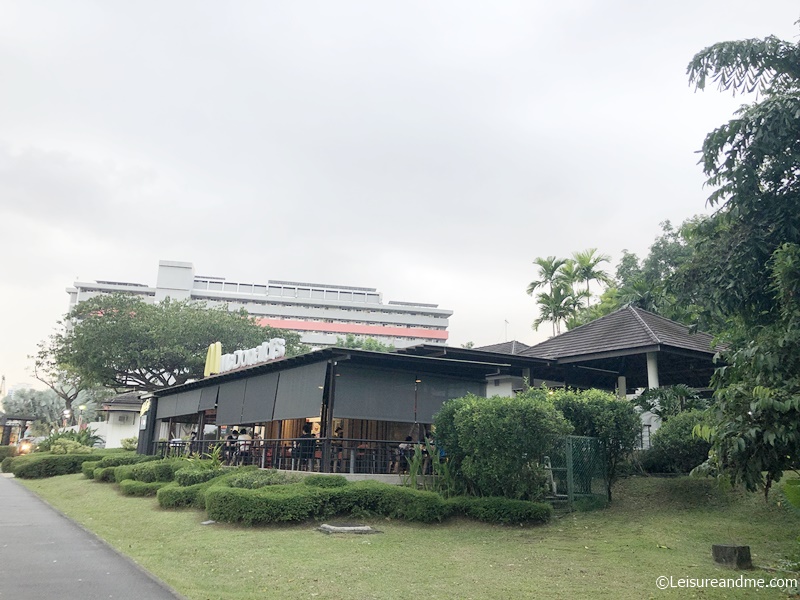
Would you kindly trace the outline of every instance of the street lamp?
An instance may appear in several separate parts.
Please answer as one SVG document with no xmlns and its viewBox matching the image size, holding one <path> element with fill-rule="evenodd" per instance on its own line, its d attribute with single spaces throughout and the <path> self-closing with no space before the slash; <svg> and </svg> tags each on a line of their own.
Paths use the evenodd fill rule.
<svg viewBox="0 0 800 600">
<path fill-rule="evenodd" d="M 78 426 L 79 430 L 80 430 L 82 423 L 82 418 L 83 412 L 87 409 L 86 405 L 79 405 L 79 409 Z"/>
<path fill-rule="evenodd" d="M 69 418 L 70 418 L 71 414 L 71 410 L 69 409 L 64 409 L 63 412 L 63 416 L 64 418 L 63 423 L 63 427 L 67 427 Z"/>
</svg>

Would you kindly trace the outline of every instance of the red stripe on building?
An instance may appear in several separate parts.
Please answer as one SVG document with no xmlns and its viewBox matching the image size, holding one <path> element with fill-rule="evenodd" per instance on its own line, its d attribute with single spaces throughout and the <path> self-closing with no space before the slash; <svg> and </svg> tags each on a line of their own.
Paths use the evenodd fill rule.
<svg viewBox="0 0 800 600">
<path fill-rule="evenodd" d="M 368 325 L 341 323 L 331 323 L 269 318 L 261 318 L 257 320 L 260 325 L 284 329 L 306 331 L 319 331 L 327 333 L 334 333 L 373 336 L 384 336 L 414 338 L 426 338 L 444 340 L 448 340 L 448 332 L 444 330 L 434 330 L 422 328 L 409 328 L 373 325 Z"/>
</svg>

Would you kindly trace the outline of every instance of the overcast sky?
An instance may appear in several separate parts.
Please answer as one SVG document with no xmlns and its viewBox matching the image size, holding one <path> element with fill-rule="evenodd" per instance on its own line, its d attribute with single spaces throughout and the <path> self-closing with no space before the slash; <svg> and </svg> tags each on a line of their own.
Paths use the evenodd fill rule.
<svg viewBox="0 0 800 600">
<path fill-rule="evenodd" d="M 33 385 L 28 357 L 69 307 L 65 289 L 75 281 L 112 280 L 155 284 L 158 259 L 193 262 L 197 273 L 257 284 L 276 279 L 376 287 L 386 300 L 430 302 L 455 311 L 450 323 L 451 344 L 499 342 L 512 338 L 531 343 L 545 339 L 550 328 L 530 329 L 537 310 L 524 288 L 536 275 L 532 259 L 596 247 L 617 260 L 624 248 L 644 256 L 666 219 L 678 223 L 707 209 L 697 152 L 706 133 L 729 118 L 744 99 L 690 88 L 684 71 L 694 53 L 715 42 L 774 34 L 796 42 L 800 9 L 796 0 L 565 1 L 343 2 L 58 1 L 0 0 L 0 220 L 4 253 L 0 263 L 0 370 L 10 385 Z"/>
</svg>

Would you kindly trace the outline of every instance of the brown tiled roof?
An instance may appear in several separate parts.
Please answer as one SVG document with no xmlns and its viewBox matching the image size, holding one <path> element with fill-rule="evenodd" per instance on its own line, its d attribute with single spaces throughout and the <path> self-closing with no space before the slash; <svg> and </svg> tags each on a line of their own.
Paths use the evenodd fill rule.
<svg viewBox="0 0 800 600">
<path fill-rule="evenodd" d="M 692 333 L 689 327 L 647 311 L 631 306 L 627 306 L 621 309 L 529 348 L 521 353 L 524 356 L 538 357 L 552 360 L 598 354 L 664 346 L 712 355 L 716 352 L 712 348 L 713 335 L 702 332 Z"/>
<path fill-rule="evenodd" d="M 516 340 L 475 348 L 473 349 L 482 351 L 515 355 L 519 354 L 531 347 Z"/>
</svg>

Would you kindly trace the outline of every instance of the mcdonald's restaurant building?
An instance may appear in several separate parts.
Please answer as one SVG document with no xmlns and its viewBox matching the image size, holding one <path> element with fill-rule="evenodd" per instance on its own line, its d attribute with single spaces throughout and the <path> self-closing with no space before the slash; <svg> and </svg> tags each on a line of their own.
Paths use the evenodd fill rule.
<svg viewBox="0 0 800 600">
<path fill-rule="evenodd" d="M 429 435 L 433 418 L 446 400 L 470 394 L 486 395 L 487 377 L 510 365 L 500 363 L 398 353 L 384 353 L 350 349 L 328 348 L 289 358 L 278 358 L 158 391 L 145 404 L 139 439 L 139 453 L 155 454 L 210 452 L 216 447 L 236 455 L 223 457 L 230 464 L 255 464 L 261 467 L 348 473 L 397 473 L 397 446 L 409 436 L 416 442 Z M 233 444 L 224 442 L 233 430 L 245 430 L 255 440 Z M 302 454 L 298 450 L 310 429 L 314 437 Z"/>
</svg>

